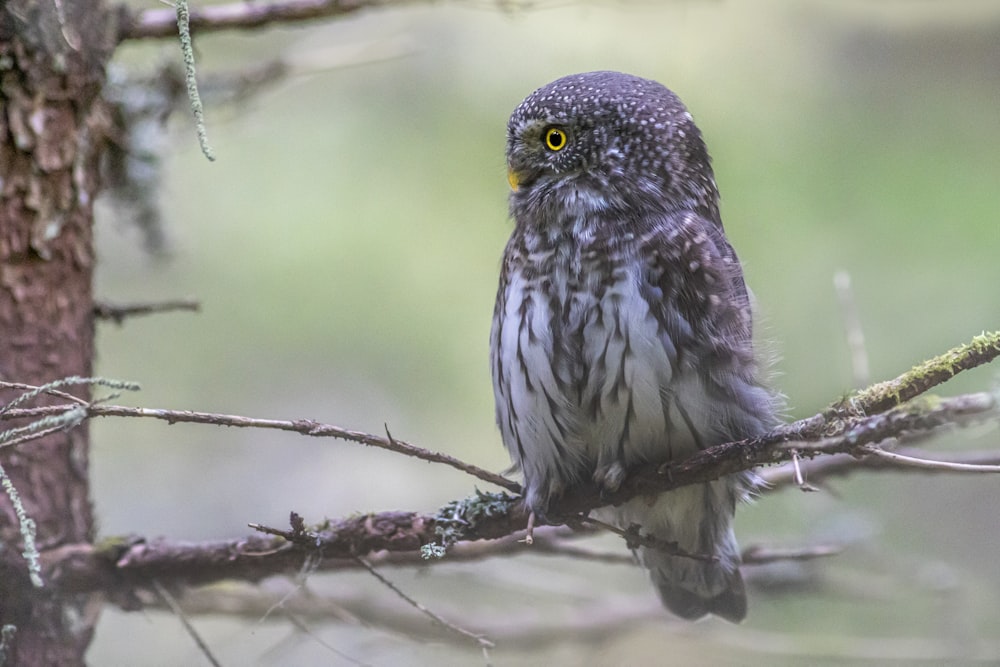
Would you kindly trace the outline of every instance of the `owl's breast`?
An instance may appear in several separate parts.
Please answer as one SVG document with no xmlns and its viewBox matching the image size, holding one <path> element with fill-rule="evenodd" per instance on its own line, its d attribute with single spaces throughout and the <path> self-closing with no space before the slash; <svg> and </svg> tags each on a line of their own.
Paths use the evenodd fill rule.
<svg viewBox="0 0 1000 667">
<path fill-rule="evenodd" d="M 499 325 L 495 325 L 494 353 L 508 377 L 495 379 L 499 401 L 506 401 L 507 410 L 498 409 L 498 421 L 513 413 L 522 417 L 501 427 L 530 448 L 546 466 L 576 465 L 585 477 L 592 473 L 597 461 L 612 458 L 632 462 L 662 457 L 670 426 L 670 388 L 674 375 L 674 349 L 646 300 L 653 292 L 645 285 L 642 263 L 626 254 L 614 254 L 592 243 L 526 254 L 514 265 L 503 291 Z"/>
</svg>

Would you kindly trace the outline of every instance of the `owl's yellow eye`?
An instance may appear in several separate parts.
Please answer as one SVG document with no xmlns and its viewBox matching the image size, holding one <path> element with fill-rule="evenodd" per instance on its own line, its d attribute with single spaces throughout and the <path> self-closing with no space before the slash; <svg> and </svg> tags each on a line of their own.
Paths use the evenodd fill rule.
<svg viewBox="0 0 1000 667">
<path fill-rule="evenodd" d="M 544 133 L 544 139 L 546 147 L 550 150 L 555 151 L 560 151 L 566 146 L 568 138 L 565 131 L 556 127 L 548 127 Z"/>
</svg>

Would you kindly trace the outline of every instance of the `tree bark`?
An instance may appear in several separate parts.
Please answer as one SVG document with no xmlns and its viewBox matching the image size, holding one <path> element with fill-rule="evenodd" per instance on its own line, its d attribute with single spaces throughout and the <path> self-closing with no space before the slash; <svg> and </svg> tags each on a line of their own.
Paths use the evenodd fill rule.
<svg viewBox="0 0 1000 667">
<path fill-rule="evenodd" d="M 114 50 L 115 16 L 98 0 L 10 0 L 0 4 L 0 377 L 6 380 L 39 384 L 72 375 L 90 375 L 94 345 L 92 282 L 94 259 L 92 244 L 93 203 L 99 187 L 99 157 L 106 138 L 108 113 L 100 95 L 108 59 Z M 30 584 L 18 521 L 9 499 L 0 494 L 0 623 L 17 626 L 7 657 L 10 665 L 82 665 L 101 604 L 91 596 L 61 597 Z M 0 462 L 21 497 L 27 514 L 37 523 L 37 546 L 43 553 L 58 546 L 91 541 L 94 530 L 88 478 L 88 436 L 85 424 L 67 433 L 59 433 L 0 454 Z M 0 394 L 0 405 L 13 397 Z"/>
</svg>

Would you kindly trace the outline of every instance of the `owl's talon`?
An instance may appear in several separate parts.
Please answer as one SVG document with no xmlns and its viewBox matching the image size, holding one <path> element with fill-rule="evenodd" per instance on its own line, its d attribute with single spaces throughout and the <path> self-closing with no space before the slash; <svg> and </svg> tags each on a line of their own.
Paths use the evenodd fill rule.
<svg viewBox="0 0 1000 667">
<path fill-rule="evenodd" d="M 526 534 L 524 538 L 518 541 L 529 546 L 533 545 L 533 531 L 536 519 L 537 518 L 533 510 L 529 515 L 526 528 Z"/>
<path fill-rule="evenodd" d="M 626 476 L 626 471 L 624 465 L 620 462 L 616 461 L 606 466 L 599 467 L 595 472 L 592 479 L 601 487 L 601 497 L 603 498 L 606 493 L 615 493 L 621 486 Z"/>
</svg>

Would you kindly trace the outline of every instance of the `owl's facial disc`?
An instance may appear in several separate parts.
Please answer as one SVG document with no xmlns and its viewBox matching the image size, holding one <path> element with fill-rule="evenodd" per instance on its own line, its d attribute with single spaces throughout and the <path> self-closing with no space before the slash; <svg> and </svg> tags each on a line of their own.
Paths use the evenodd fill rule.
<svg viewBox="0 0 1000 667">
<path fill-rule="evenodd" d="M 574 133 L 567 124 L 549 119 L 529 119 L 513 125 L 509 128 L 507 152 L 508 182 L 514 192 L 530 187 L 546 177 L 564 178 L 582 170 L 579 156 L 574 146 Z"/>
</svg>

